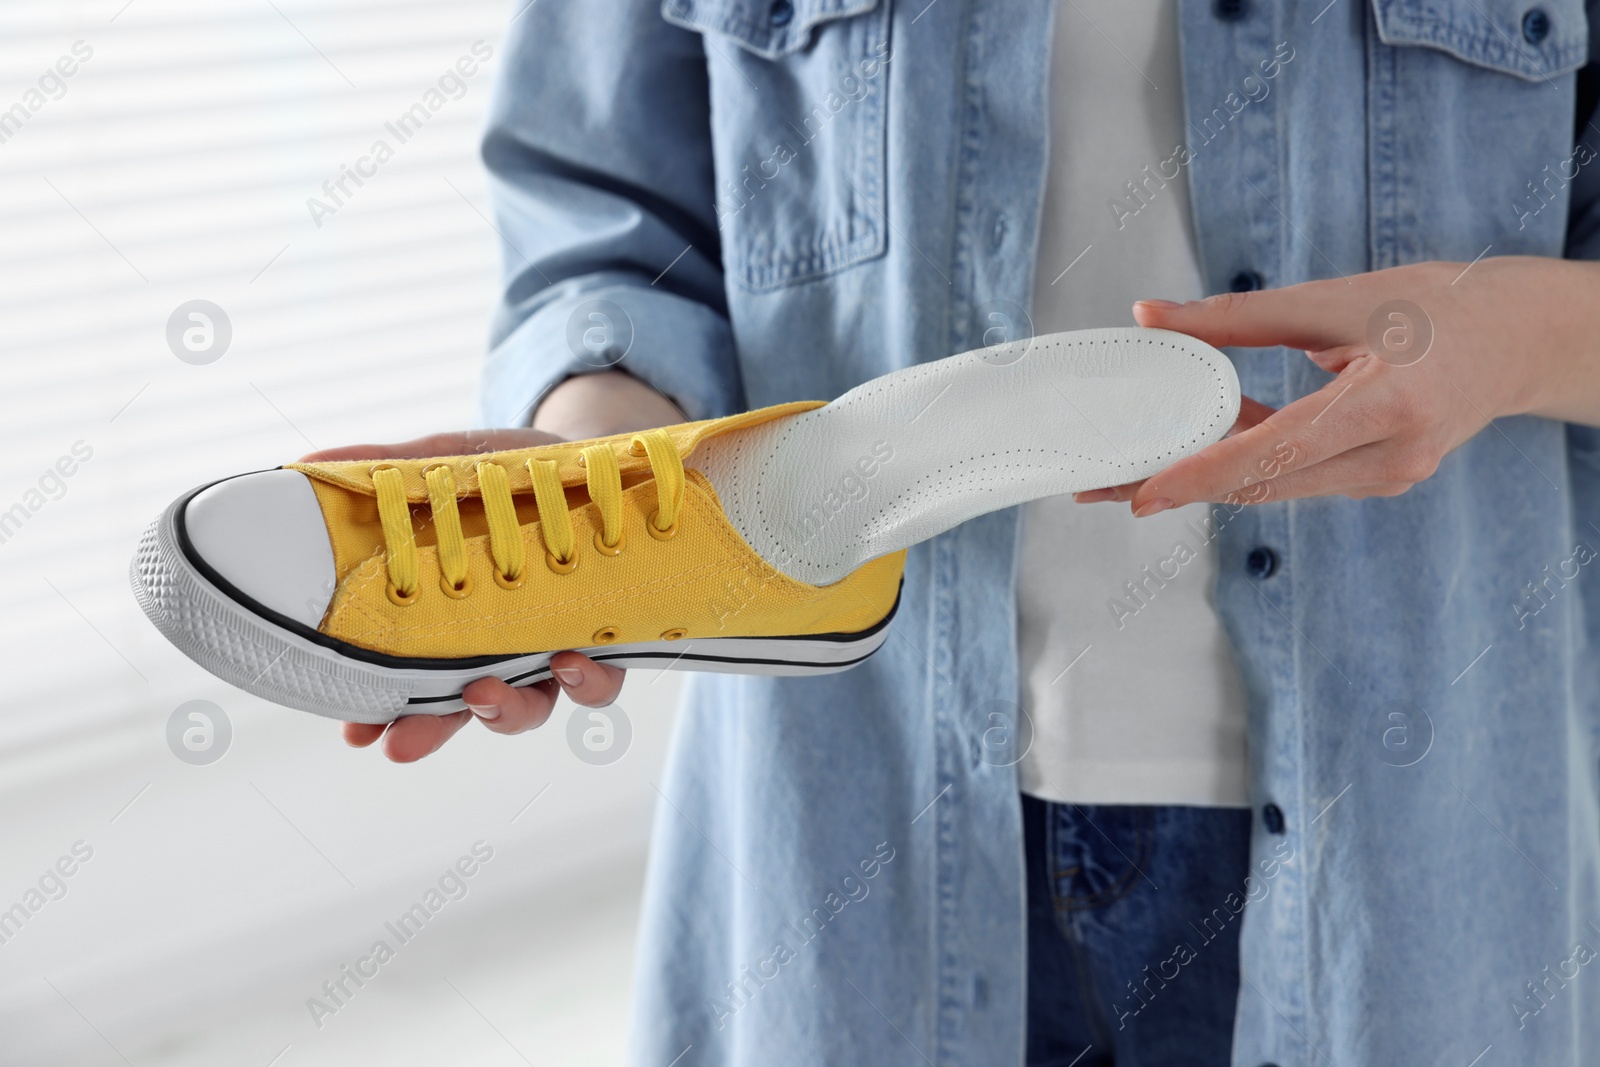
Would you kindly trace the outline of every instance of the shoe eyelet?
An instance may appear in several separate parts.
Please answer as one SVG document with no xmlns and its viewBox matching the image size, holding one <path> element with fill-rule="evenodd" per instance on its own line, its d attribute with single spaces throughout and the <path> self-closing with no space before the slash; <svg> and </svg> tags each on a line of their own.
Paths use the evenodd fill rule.
<svg viewBox="0 0 1600 1067">
<path fill-rule="evenodd" d="M 473 585 L 470 574 L 464 578 L 460 586 L 453 586 L 441 573 L 440 580 L 440 587 L 447 597 L 458 600 L 467 598 L 472 592 Z"/>
<path fill-rule="evenodd" d="M 597 644 L 605 644 L 614 642 L 618 639 L 619 633 L 616 627 L 612 626 L 608 626 L 596 631 L 592 638 L 593 642 Z"/>
<path fill-rule="evenodd" d="M 619 556 L 625 547 L 626 539 L 625 533 L 619 532 L 619 536 L 615 545 L 606 545 L 603 539 L 603 530 L 598 529 L 594 531 L 593 539 L 595 548 L 600 554 L 611 557 Z"/>
<path fill-rule="evenodd" d="M 525 574 L 520 574 L 513 578 L 509 578 L 501 573 L 498 568 L 494 568 L 492 573 L 496 584 L 502 589 L 513 590 L 520 588 L 523 584 L 525 579 Z"/>
<path fill-rule="evenodd" d="M 658 510 L 652 512 L 647 522 L 647 529 L 651 536 L 658 540 L 664 541 L 672 539 L 677 533 L 677 522 L 664 530 L 657 528 L 656 520 L 659 514 Z"/>
<path fill-rule="evenodd" d="M 420 589 L 413 590 L 410 595 L 402 595 L 392 581 L 388 581 L 386 589 L 387 596 L 391 603 L 403 607 L 408 606 L 416 602 L 420 593 Z"/>
<path fill-rule="evenodd" d="M 683 628 L 673 628 L 663 632 L 660 636 L 662 640 L 669 641 L 673 641 L 681 639 L 686 636 L 687 631 Z"/>
<path fill-rule="evenodd" d="M 384 462 L 378 462 L 370 465 L 367 472 L 369 479 L 375 479 L 375 474 L 383 470 L 401 470 L 395 464 Z"/>
<path fill-rule="evenodd" d="M 570 559 L 566 561 L 559 560 L 547 549 L 545 553 L 545 559 L 548 567 L 552 572 L 562 575 L 571 573 L 577 566 L 578 558 L 575 551 Z"/>
<path fill-rule="evenodd" d="M 644 457 L 648 454 L 643 442 L 635 439 L 630 445 L 627 451 L 630 456 L 637 457 Z"/>
<path fill-rule="evenodd" d="M 457 475 L 456 467 L 449 463 L 438 462 L 425 465 L 420 472 L 421 479 L 426 485 L 427 476 L 433 471 L 441 468 L 451 470 L 452 478 L 457 481 L 456 494 L 459 500 L 463 494 L 463 485 Z"/>
</svg>

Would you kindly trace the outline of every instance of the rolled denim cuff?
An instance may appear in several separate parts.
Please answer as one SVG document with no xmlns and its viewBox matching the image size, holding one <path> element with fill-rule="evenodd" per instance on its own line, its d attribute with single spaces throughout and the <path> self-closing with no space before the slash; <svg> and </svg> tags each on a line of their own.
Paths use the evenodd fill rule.
<svg viewBox="0 0 1600 1067">
<path fill-rule="evenodd" d="M 629 283 L 587 289 L 549 302 L 520 323 L 491 350 L 482 377 L 478 418 L 483 427 L 527 426 L 537 406 L 552 388 L 570 376 L 612 369 L 627 371 L 671 399 L 690 420 L 721 417 L 744 409 L 743 388 L 727 319 L 706 305 L 660 290 Z"/>
</svg>

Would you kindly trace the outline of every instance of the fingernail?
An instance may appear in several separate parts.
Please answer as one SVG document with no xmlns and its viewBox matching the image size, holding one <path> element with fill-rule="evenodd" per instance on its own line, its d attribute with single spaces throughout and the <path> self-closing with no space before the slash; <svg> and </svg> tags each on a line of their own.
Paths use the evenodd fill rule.
<svg viewBox="0 0 1600 1067">
<path fill-rule="evenodd" d="M 486 721 L 492 721 L 498 719 L 501 714 L 501 709 L 496 705 L 480 705 L 468 704 L 467 707 L 477 717 Z"/>
<path fill-rule="evenodd" d="M 582 684 L 584 676 L 582 670 L 574 667 L 565 667 L 563 668 L 552 668 L 552 673 L 564 687 L 572 688 Z"/>
<path fill-rule="evenodd" d="M 1174 506 L 1174 502 L 1166 498 L 1156 498 L 1137 509 L 1134 513 L 1135 517 L 1140 518 L 1148 517 L 1170 509 Z"/>
<path fill-rule="evenodd" d="M 1136 302 L 1135 308 L 1142 306 L 1158 310 L 1171 310 L 1176 309 L 1182 306 L 1179 302 L 1163 299 L 1148 299 Z"/>
</svg>

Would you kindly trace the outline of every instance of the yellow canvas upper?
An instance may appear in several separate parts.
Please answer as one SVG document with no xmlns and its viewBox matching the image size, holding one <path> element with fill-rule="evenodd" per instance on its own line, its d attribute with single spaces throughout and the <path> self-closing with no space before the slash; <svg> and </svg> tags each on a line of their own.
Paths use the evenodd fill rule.
<svg viewBox="0 0 1600 1067">
<path fill-rule="evenodd" d="M 833 585 L 818 587 L 793 580 L 756 554 L 727 520 L 714 488 L 690 461 L 696 446 L 707 437 L 811 409 L 822 402 L 793 402 L 738 415 L 666 428 L 686 466 L 681 505 L 672 537 L 651 536 L 650 519 L 659 506 L 649 458 L 632 449 L 634 434 L 496 453 L 412 460 L 354 461 L 289 465 L 310 477 L 325 515 L 339 583 L 319 630 L 365 649 L 400 656 L 442 658 L 519 654 L 599 645 L 682 640 L 688 653 L 695 638 L 770 637 L 859 632 L 881 621 L 895 604 L 905 552 L 873 560 Z M 373 475 L 386 468 L 399 471 L 416 547 L 417 589 L 410 603 L 398 603 L 391 594 L 389 561 Z M 526 562 L 516 588 L 503 587 L 491 551 L 489 524 L 479 490 L 478 465 L 487 461 L 503 468 L 513 496 Z M 441 561 L 425 474 L 447 465 L 454 480 L 468 576 L 466 596 L 450 596 L 441 583 Z M 528 460 L 554 460 L 574 533 L 573 566 L 564 574 L 549 565 Z M 602 518 L 587 489 L 588 473 L 579 460 L 584 447 L 609 445 L 621 474 L 621 552 L 602 552 Z"/>
</svg>

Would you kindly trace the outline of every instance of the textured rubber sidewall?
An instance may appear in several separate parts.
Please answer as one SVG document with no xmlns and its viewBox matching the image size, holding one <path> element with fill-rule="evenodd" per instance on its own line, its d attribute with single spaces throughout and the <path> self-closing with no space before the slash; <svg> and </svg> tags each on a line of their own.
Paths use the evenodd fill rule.
<svg viewBox="0 0 1600 1067">
<path fill-rule="evenodd" d="M 151 622 L 184 655 L 212 674 L 245 691 L 278 704 L 345 721 L 378 724 L 421 710 L 406 703 L 417 687 L 414 680 L 338 656 L 252 612 L 216 588 L 187 560 L 177 540 L 176 521 L 187 498 L 177 501 L 145 530 L 130 566 L 130 578 L 135 597 Z"/>
</svg>

